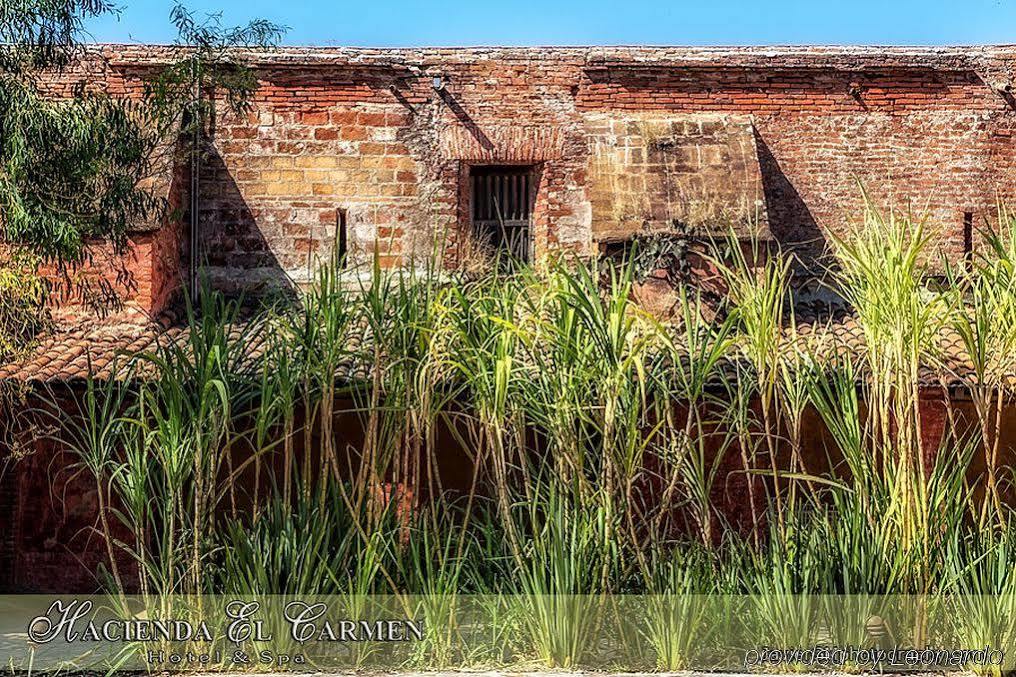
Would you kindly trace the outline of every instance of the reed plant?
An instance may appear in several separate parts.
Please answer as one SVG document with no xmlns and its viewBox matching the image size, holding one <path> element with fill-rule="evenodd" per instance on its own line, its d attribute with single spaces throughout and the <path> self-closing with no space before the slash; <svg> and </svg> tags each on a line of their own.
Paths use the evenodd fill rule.
<svg viewBox="0 0 1016 677">
<path fill-rule="evenodd" d="M 662 547 L 652 554 L 652 578 L 647 581 L 647 595 L 645 603 L 645 636 L 654 651 L 656 667 L 669 673 L 705 665 L 714 640 L 726 630 L 722 618 L 717 618 L 713 613 L 720 605 L 707 603 L 717 598 L 709 596 L 722 592 L 716 577 L 717 557 L 709 547 L 695 544 L 677 544 L 667 548 Z"/>
<path fill-rule="evenodd" d="M 1008 530 L 966 528 L 956 534 L 950 545 L 949 569 L 946 573 L 944 584 L 951 594 L 942 600 L 941 616 L 949 620 L 955 641 L 965 646 L 1011 646 L 1016 639 L 1016 572 L 1013 533 Z M 984 671 L 984 666 L 967 666 L 976 671 Z M 1001 668 L 997 667 L 993 670 L 997 675 Z"/>
<path fill-rule="evenodd" d="M 790 644 L 815 643 L 823 633 L 860 642 L 857 617 L 879 613 L 886 594 L 915 595 L 911 636 L 938 631 L 926 619 L 950 595 L 1010 594 L 1013 563 L 1001 412 L 1011 402 L 1016 243 L 1011 219 L 968 269 L 951 269 L 943 288 L 930 285 L 931 242 L 921 220 L 900 212 L 879 213 L 870 203 L 863 224 L 832 240 L 831 282 L 855 313 L 865 344 L 854 353 L 797 334 L 791 257 L 751 241 L 717 249 L 714 257 L 730 297 L 717 316 L 694 287 L 679 289 L 675 317 L 664 323 L 636 306 L 634 266 L 561 258 L 536 268 L 514 263 L 477 275 L 425 269 L 387 271 L 376 257 L 366 270 L 348 270 L 339 258 L 326 261 L 296 301 L 253 311 L 208 289 L 187 306 L 189 331 L 132 360 L 120 378 L 88 379 L 70 410 L 47 406 L 59 438 L 95 485 L 111 590 L 160 597 L 177 593 L 335 595 L 350 614 L 370 614 L 377 595 L 436 629 L 404 658 L 414 668 L 528 661 L 545 667 L 580 668 L 616 651 L 670 671 L 698 666 L 732 632 Z M 945 367 L 938 344 L 947 328 L 960 336 L 974 369 L 960 375 L 971 391 L 978 424 L 973 432 L 956 425 L 932 438 L 921 402 L 924 373 Z M 973 626 L 948 630 L 971 640 L 1009 631 L 1001 617 L 969 608 Z M 806 458 L 812 418 L 821 424 L 827 459 Z M 988 468 L 983 483 L 969 472 L 978 449 Z M 366 668 L 381 655 L 366 648 L 349 656 Z M 496 629 L 477 631 L 473 615 L 496 619 Z M 644 595 L 643 606 L 626 606 L 626 594 Z M 617 639 L 609 648 L 592 641 L 607 634 Z M 857 595 L 861 601 L 847 609 L 840 598 Z M 745 603 L 715 604 L 724 595 Z"/>
<path fill-rule="evenodd" d="M 334 577 L 321 573 L 342 568 L 358 543 L 344 504 L 334 491 L 323 509 L 317 498 L 298 499 L 295 506 L 277 499 L 268 504 L 253 523 L 245 521 L 228 521 L 223 528 L 223 541 L 230 545 L 221 552 L 220 578 L 215 587 L 224 594 L 243 597 L 278 594 L 322 595 L 343 592 L 334 585 Z"/>
<path fill-rule="evenodd" d="M 301 485 L 304 499 L 313 494 L 317 496 L 320 504 L 324 505 L 332 482 L 338 482 L 342 471 L 333 428 L 336 414 L 336 394 L 338 369 L 349 357 L 351 329 L 354 318 L 354 307 L 341 275 L 343 260 L 335 259 L 328 265 L 320 266 L 308 291 L 303 297 L 300 311 L 292 315 L 285 342 L 273 345 L 282 369 L 279 374 L 286 382 L 281 385 L 287 389 L 300 384 L 305 419 L 303 437 L 304 442 Z M 292 347 L 298 347 L 300 379 L 293 383 L 289 380 L 290 356 L 282 355 Z M 316 431 L 319 444 L 317 451 L 311 448 Z M 293 460 L 287 457 L 284 462 L 289 466 Z M 317 468 L 312 467 L 316 456 Z"/>
<path fill-rule="evenodd" d="M 826 592 L 826 568 L 819 542 L 826 534 L 814 527 L 807 512 L 787 513 L 781 525 L 777 520 L 769 525 L 770 533 L 761 550 L 751 544 L 739 541 L 733 544 L 728 565 L 740 571 L 749 602 L 745 605 L 746 623 L 756 635 L 752 638 L 759 646 L 770 642 L 776 646 L 807 646 L 816 644 L 815 634 L 821 593 Z"/>
<path fill-rule="evenodd" d="M 124 470 L 120 463 L 120 451 L 128 440 L 128 422 L 124 413 L 132 394 L 126 382 L 118 379 L 100 381 L 91 376 L 85 380 L 83 394 L 75 399 L 68 416 L 56 398 L 51 398 L 47 414 L 58 419 L 52 429 L 59 435 L 58 441 L 78 457 L 80 470 L 91 475 L 96 491 L 98 520 L 111 572 L 115 592 L 123 598 L 125 587 L 119 564 L 122 559 L 117 551 L 119 543 L 124 543 L 119 533 L 114 531 L 112 517 L 117 509 L 112 501 L 114 476 L 120 480 L 119 486 L 131 488 L 126 497 L 126 508 L 147 508 L 143 488 L 135 487 L 131 481 L 138 474 Z"/>
<path fill-rule="evenodd" d="M 163 341 L 152 351 L 139 357 L 158 376 L 145 384 L 139 403 L 137 424 L 151 434 L 148 441 L 158 459 L 166 482 L 159 490 L 167 539 L 164 555 L 171 559 L 176 548 L 183 548 L 182 538 L 189 540 L 189 561 L 185 578 L 180 580 L 170 571 L 162 584 L 166 586 L 162 593 L 185 592 L 196 594 L 209 591 L 203 570 L 210 552 L 214 550 L 217 514 L 224 505 L 234 519 L 238 516 L 239 476 L 257 457 L 259 450 L 240 461 L 239 466 L 234 463 L 234 446 L 241 432 L 239 425 L 250 413 L 258 380 L 255 366 L 248 357 L 249 346 L 259 344 L 260 325 L 241 320 L 241 303 L 205 291 L 199 295 L 197 308 L 188 307 L 191 324 L 184 341 Z"/>
<path fill-rule="evenodd" d="M 757 396 L 760 413 L 760 432 L 772 477 L 772 496 L 776 509 L 776 517 L 782 527 L 784 520 L 784 498 L 780 478 L 778 451 L 781 428 L 781 411 L 777 398 L 781 394 L 785 323 L 787 319 L 791 262 L 790 258 L 763 248 L 756 236 L 746 241 L 731 234 L 725 252 L 728 260 L 714 258 L 727 287 L 730 301 L 735 309 L 740 331 L 738 345 L 751 368 L 752 381 L 742 380 L 738 386 L 746 387 L 750 382 Z M 792 471 L 798 470 L 796 457 Z M 751 472 L 754 468 L 746 467 L 745 472 Z"/>
<path fill-rule="evenodd" d="M 605 505 L 575 506 L 568 495 L 561 492 L 554 482 L 542 483 L 537 502 L 519 506 L 517 518 L 524 524 L 518 531 L 526 533 L 523 566 L 516 573 L 517 587 L 512 591 L 518 595 L 523 625 L 540 661 L 549 668 L 571 668 L 581 664 L 584 655 L 594 644 L 592 640 L 599 626 L 604 576 L 615 572 L 621 562 L 620 544 L 611 540 L 608 521 L 611 517 Z"/>
<path fill-rule="evenodd" d="M 684 290 L 679 297 L 680 325 L 677 331 L 665 334 L 664 355 L 667 361 L 655 368 L 661 375 L 655 381 L 662 386 L 655 393 L 663 410 L 662 425 L 651 450 L 661 464 L 663 489 L 654 508 L 648 510 L 652 535 L 666 533 L 676 507 L 687 508 L 699 538 L 705 547 L 715 544 L 714 525 L 718 518 L 713 501 L 714 490 L 729 449 L 737 440 L 730 430 L 716 430 L 726 402 L 718 399 L 712 389 L 721 378 L 720 369 L 733 343 L 734 315 L 715 325 L 705 321 L 703 304 L 699 295 L 693 298 Z M 755 498 L 749 488 L 749 502 Z"/>
<path fill-rule="evenodd" d="M 524 425 L 521 408 L 515 394 L 519 383 L 523 378 L 518 357 L 521 329 L 516 320 L 517 302 L 522 291 L 517 281 L 504 278 L 498 271 L 490 278 L 452 287 L 447 297 L 454 353 L 448 358 L 456 376 L 468 385 L 463 396 L 473 413 L 467 420 L 474 463 L 491 478 L 492 489 L 513 557 L 520 566 L 522 557 L 520 537 L 511 518 L 511 510 L 514 500 L 513 485 L 523 492 L 531 490 L 525 481 L 514 483 L 526 470 Z"/>
<path fill-rule="evenodd" d="M 843 236 L 831 235 L 835 265 L 832 272 L 838 290 L 853 308 L 865 340 L 863 355 L 867 388 L 867 400 L 872 403 L 866 419 L 872 451 L 881 455 L 880 462 L 907 476 L 927 473 L 920 409 L 920 369 L 937 364 L 939 331 L 949 322 L 952 308 L 948 297 L 927 285 L 931 238 L 924 220 L 909 212 L 891 208 L 885 214 L 866 196 L 864 218 Z M 908 524 L 916 515 L 906 514 L 918 508 L 918 498 L 910 492 L 911 482 L 905 479 L 900 485 L 902 518 Z"/>
<path fill-rule="evenodd" d="M 981 503 L 978 519 L 980 525 L 985 528 L 993 524 L 1003 526 L 1008 512 L 1003 504 L 1000 470 L 1001 432 L 1004 406 L 1009 400 L 1016 371 L 1016 251 L 1016 217 L 1000 206 L 996 229 L 987 229 L 983 235 L 985 250 L 961 267 L 948 267 L 948 280 L 957 293 L 961 305 L 951 318 L 952 329 L 958 334 L 970 362 L 970 371 L 957 374 L 968 388 L 977 418 L 986 477 L 985 492 L 987 499 Z"/>
</svg>

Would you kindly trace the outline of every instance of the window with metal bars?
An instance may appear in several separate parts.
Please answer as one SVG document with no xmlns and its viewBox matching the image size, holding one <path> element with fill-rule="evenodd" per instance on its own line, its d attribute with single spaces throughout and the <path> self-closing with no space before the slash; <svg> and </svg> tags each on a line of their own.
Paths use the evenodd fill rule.
<svg viewBox="0 0 1016 677">
<path fill-rule="evenodd" d="M 525 262 L 530 258 L 531 209 L 534 197 L 533 174 L 530 167 L 473 167 L 470 172 L 471 182 L 471 216 L 474 235 L 494 251 L 508 251 L 515 259 Z"/>
</svg>

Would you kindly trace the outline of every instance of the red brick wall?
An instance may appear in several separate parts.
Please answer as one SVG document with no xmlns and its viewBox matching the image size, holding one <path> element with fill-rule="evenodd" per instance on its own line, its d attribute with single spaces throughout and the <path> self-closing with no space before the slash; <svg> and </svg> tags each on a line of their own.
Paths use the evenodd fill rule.
<svg viewBox="0 0 1016 677">
<path fill-rule="evenodd" d="M 112 322 L 142 322 L 157 318 L 178 294 L 183 271 L 182 262 L 185 240 L 185 230 L 181 215 L 186 197 L 186 168 L 179 160 L 181 156 L 175 140 L 166 140 L 172 142 L 159 147 L 152 159 L 152 175 L 143 179 L 158 196 L 166 200 L 167 209 L 160 219 L 137 225 L 136 229 L 129 233 L 126 251 L 117 254 L 107 242 L 96 241 L 86 245 L 84 264 L 58 270 L 54 265 L 46 266 L 39 272 L 50 280 L 53 290 L 50 301 L 54 317 L 61 324 L 72 324 L 100 319 Z M 89 92 L 129 97 L 140 97 L 143 81 L 139 73 L 111 68 L 109 61 L 110 52 L 106 50 L 83 59 L 74 67 L 39 79 L 40 88 L 52 97 L 69 97 L 80 87 Z"/>
<path fill-rule="evenodd" d="M 212 268 L 227 287 L 251 281 L 247 267 L 258 266 L 258 281 L 273 274 L 271 268 L 298 282 L 307 279 L 315 255 L 327 256 L 336 238 L 337 210 L 346 210 L 349 250 L 356 260 L 367 260 L 376 249 L 386 265 L 424 258 L 437 250 L 447 261 L 455 261 L 457 244 L 468 218 L 466 185 L 470 166 L 478 164 L 526 164 L 540 167 L 533 226 L 538 254 L 558 245 L 586 249 L 589 237 L 584 191 L 585 141 L 570 93 L 577 69 L 553 62 L 544 67 L 496 62 L 436 66 L 446 80 L 444 92 L 434 91 L 431 77 L 406 78 L 399 70 L 372 68 L 304 68 L 264 70 L 256 102 L 257 112 L 239 120 L 224 115 L 216 133 L 208 181 L 203 184 L 202 221 Z M 563 67 L 573 72 L 566 78 L 557 73 Z"/>
<path fill-rule="evenodd" d="M 815 254 L 828 230 L 839 231 L 846 221 L 861 215 L 862 200 L 857 183 L 861 182 L 878 204 L 912 205 L 915 211 L 926 215 L 950 258 L 963 255 L 963 212 L 972 211 L 976 222 L 993 214 L 997 198 L 1011 201 L 1016 195 L 1016 175 L 1006 169 L 1016 156 L 1012 137 L 1016 116 L 1012 101 L 992 90 L 974 70 L 939 70 L 916 64 L 908 68 L 835 71 L 827 68 L 742 70 L 617 68 L 594 71 L 579 98 L 579 106 L 593 110 L 654 110 L 748 114 L 754 117 L 770 221 L 775 237 L 785 243 L 811 243 L 806 252 Z"/>
<path fill-rule="evenodd" d="M 800 248 L 807 261 L 820 251 L 827 234 L 860 215 L 862 181 L 878 203 L 911 204 L 928 219 L 950 257 L 963 253 L 963 212 L 972 212 L 977 223 L 993 214 L 996 199 L 1016 199 L 1016 100 L 1003 88 L 1015 78 L 1016 50 L 1009 48 L 752 48 L 734 49 L 630 48 L 353 50 L 288 49 L 249 56 L 261 79 L 253 113 L 241 119 L 220 114 L 202 177 L 201 220 L 202 246 L 214 279 L 227 289 L 307 280 L 318 256 L 328 256 L 336 240 L 339 209 L 346 213 L 349 248 L 355 259 L 366 260 L 376 250 L 386 265 L 439 253 L 447 263 L 455 263 L 468 225 L 468 168 L 478 164 L 534 165 L 538 184 L 533 229 L 537 257 L 558 248 L 592 252 L 595 236 L 592 224 L 602 222 L 589 190 L 590 151 L 604 118 L 638 115 L 679 122 L 688 115 L 735 116 L 753 121 L 767 224 L 776 240 Z M 140 81 L 171 56 L 168 47 L 104 47 L 105 63 L 89 65 L 88 79 L 107 81 L 109 92 L 137 92 Z M 54 89 L 67 88 L 74 77 L 63 74 Z M 441 76 L 443 89 L 434 90 L 433 77 Z"/>
<path fill-rule="evenodd" d="M 72 325 L 99 318 L 109 322 L 144 322 L 158 317 L 176 295 L 180 287 L 181 270 L 179 225 L 174 222 L 160 229 L 131 234 L 126 252 L 117 255 L 107 243 L 89 244 L 86 263 L 60 270 L 50 265 L 40 272 L 50 280 L 52 291 L 49 302 L 53 319 L 61 324 Z"/>
</svg>

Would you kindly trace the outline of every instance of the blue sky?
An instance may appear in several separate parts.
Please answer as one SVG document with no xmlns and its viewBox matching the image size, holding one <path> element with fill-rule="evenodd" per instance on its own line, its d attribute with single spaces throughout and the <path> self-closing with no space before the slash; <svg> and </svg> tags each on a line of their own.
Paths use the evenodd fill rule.
<svg viewBox="0 0 1016 677">
<path fill-rule="evenodd" d="M 224 24 L 233 25 L 260 16 L 288 26 L 287 44 L 378 46 L 461 45 L 674 44 L 701 45 L 776 44 L 909 44 L 1016 43 L 1016 0 L 703 0 L 696 2 L 679 0 L 432 0 L 187 0 L 186 5 L 194 10 L 223 13 Z M 118 0 L 124 6 L 119 20 L 111 18 L 93 22 L 88 28 L 93 40 L 111 42 L 170 42 L 175 36 L 167 18 L 173 0 Z"/>
</svg>

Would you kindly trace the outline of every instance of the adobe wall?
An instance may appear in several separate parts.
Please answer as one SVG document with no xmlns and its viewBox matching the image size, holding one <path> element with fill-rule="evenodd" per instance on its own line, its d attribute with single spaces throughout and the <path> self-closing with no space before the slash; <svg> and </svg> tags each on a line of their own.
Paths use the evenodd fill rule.
<svg viewBox="0 0 1016 677">
<path fill-rule="evenodd" d="M 534 165 L 537 187 L 532 218 L 536 257 L 556 249 L 591 253 L 599 242 L 711 212 L 686 208 L 689 198 L 706 194 L 734 204 L 735 221 L 759 223 L 764 235 L 799 249 L 809 264 L 828 236 L 861 214 L 860 180 L 878 203 L 907 204 L 926 214 L 948 257 L 961 257 L 967 244 L 965 220 L 977 227 L 994 214 L 997 199 L 1013 202 L 1016 195 L 1016 103 L 1013 97 L 1016 48 L 551 48 L 375 49 L 289 48 L 247 55 L 262 81 L 252 113 L 241 118 L 220 115 L 202 173 L 201 213 L 202 247 L 214 277 L 223 288 L 251 287 L 267 281 L 299 285 L 335 246 L 339 224 L 345 222 L 350 253 L 363 261 L 376 249 L 383 264 L 394 265 L 437 252 L 450 265 L 465 257 L 469 222 L 468 168 L 485 164 Z M 172 58 L 172 47 L 106 46 L 86 77 L 114 93 L 136 92 L 140 81 Z M 737 136 L 716 137 L 715 129 L 737 129 Z M 53 88 L 68 87 L 74 76 L 67 73 Z"/>
</svg>

